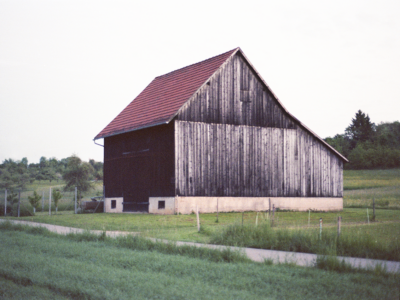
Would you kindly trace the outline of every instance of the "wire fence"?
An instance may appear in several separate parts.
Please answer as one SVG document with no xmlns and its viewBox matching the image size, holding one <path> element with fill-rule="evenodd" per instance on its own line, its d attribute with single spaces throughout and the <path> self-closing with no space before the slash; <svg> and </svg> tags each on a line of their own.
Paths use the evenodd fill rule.
<svg viewBox="0 0 400 300">
<path fill-rule="evenodd" d="M 96 197 L 96 200 L 101 200 L 100 193 L 101 195 L 101 190 L 97 188 L 89 193 L 84 194 L 83 199 L 78 199 L 76 191 L 63 191 L 64 185 L 53 185 L 55 186 L 44 187 L 40 187 L 34 190 L 29 189 L 25 190 L 0 190 L 0 216 L 9 216 L 18 217 L 40 215 L 71 214 L 83 212 L 83 203 L 90 201 L 93 201 L 92 198 Z M 40 199 L 34 208 L 30 202 L 28 197 L 34 197 L 34 192 L 36 192 Z M 61 194 L 61 198 L 55 201 L 53 193 L 54 190 L 58 190 Z M 95 205 L 94 204 L 94 209 L 99 209 L 100 205 Z M 102 201 L 96 201 L 98 204 Z"/>
</svg>

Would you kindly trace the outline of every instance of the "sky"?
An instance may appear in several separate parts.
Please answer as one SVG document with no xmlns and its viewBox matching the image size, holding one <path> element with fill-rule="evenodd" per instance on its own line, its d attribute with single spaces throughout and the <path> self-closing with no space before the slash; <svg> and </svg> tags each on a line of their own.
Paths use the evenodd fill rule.
<svg viewBox="0 0 400 300">
<path fill-rule="evenodd" d="M 94 144 L 93 138 L 135 98 L 155 77 L 239 47 L 290 113 L 323 139 L 343 132 L 359 109 L 366 113 L 375 124 L 400 120 L 400 1 L 339 0 L 335 1 L 314 0 L 262 1 L 144 1 L 58 0 L 48 1 L 0 0 L 0 162 L 9 158 L 17 160 L 27 156 L 29 163 L 37 163 L 42 156 L 60 159 L 76 154 L 83 160 L 93 159 L 103 162 L 103 148 Z"/>
</svg>

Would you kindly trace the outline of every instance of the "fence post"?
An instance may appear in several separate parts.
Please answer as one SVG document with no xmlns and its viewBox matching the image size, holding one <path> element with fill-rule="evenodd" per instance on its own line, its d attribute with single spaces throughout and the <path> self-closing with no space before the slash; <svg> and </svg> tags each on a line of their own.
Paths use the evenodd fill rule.
<svg viewBox="0 0 400 300">
<path fill-rule="evenodd" d="M 271 200 L 269 197 L 269 205 L 268 214 L 270 217 L 271 211 Z"/>
<path fill-rule="evenodd" d="M 320 220 L 320 239 L 321 241 L 322 233 L 322 226 L 323 222 L 321 217 Z"/>
<path fill-rule="evenodd" d="M 18 205 L 17 209 L 18 213 L 18 219 L 20 216 L 20 200 L 21 188 L 19 188 L 18 199 Z"/>
<path fill-rule="evenodd" d="M 274 221 L 275 211 L 275 206 L 273 203 L 272 208 L 272 223 L 271 227 L 275 226 L 274 225 Z"/>
<path fill-rule="evenodd" d="M 373 197 L 373 215 L 372 220 L 374 223 L 375 219 L 375 200 Z"/>
<path fill-rule="evenodd" d="M 220 222 L 219 221 L 219 200 L 217 197 L 217 218 L 216 223 Z"/>
<path fill-rule="evenodd" d="M 44 212 L 44 189 L 42 192 L 42 212 Z"/>
<path fill-rule="evenodd" d="M 49 215 L 51 215 L 51 188 L 50 186 L 49 195 Z"/>
<path fill-rule="evenodd" d="M 106 212 L 105 197 L 105 187 L 103 184 L 103 212 L 105 213 Z"/>
<path fill-rule="evenodd" d="M 5 189 L 5 209 L 4 216 L 8 215 L 7 214 L 7 189 Z"/>
<path fill-rule="evenodd" d="M 74 209 L 76 215 L 77 213 L 77 187 L 75 187 L 75 211 Z"/>
<path fill-rule="evenodd" d="M 196 205 L 196 209 L 197 221 L 198 232 L 200 232 L 200 227 L 199 214 L 198 205 Z"/>
<path fill-rule="evenodd" d="M 338 216 L 338 220 L 337 227 L 338 225 L 337 230 L 337 234 L 339 238 L 341 231 L 341 216 Z"/>
</svg>

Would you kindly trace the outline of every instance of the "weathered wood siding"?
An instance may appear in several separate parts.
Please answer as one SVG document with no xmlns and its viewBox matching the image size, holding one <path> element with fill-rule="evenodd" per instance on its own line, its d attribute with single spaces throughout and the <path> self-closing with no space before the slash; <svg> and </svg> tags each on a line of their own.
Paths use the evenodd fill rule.
<svg viewBox="0 0 400 300">
<path fill-rule="evenodd" d="M 334 154 L 313 136 L 300 127 L 296 129 L 272 128 L 223 124 L 211 124 L 196 122 L 175 121 L 175 181 L 176 195 L 183 196 L 230 196 L 255 197 L 342 197 L 343 184 L 342 179 L 343 162 L 338 156 Z"/>
<path fill-rule="evenodd" d="M 297 126 L 293 119 L 283 110 L 274 97 L 264 85 L 264 84 L 240 54 L 236 54 L 212 77 L 210 81 L 201 88 L 182 108 L 177 116 L 178 120 L 211 123 L 242 125 L 295 129 Z"/>
</svg>

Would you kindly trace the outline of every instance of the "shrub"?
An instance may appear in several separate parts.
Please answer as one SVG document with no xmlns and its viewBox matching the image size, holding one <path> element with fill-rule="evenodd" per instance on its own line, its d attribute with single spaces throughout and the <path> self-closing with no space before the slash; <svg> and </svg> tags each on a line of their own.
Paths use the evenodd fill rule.
<svg viewBox="0 0 400 300">
<path fill-rule="evenodd" d="M 20 207 L 20 217 L 28 216 L 32 216 L 34 215 L 32 207 L 25 207 L 25 206 L 21 204 Z M 18 215 L 18 204 L 13 204 L 12 208 L 12 212 L 11 212 L 13 217 L 17 217 Z"/>
</svg>

